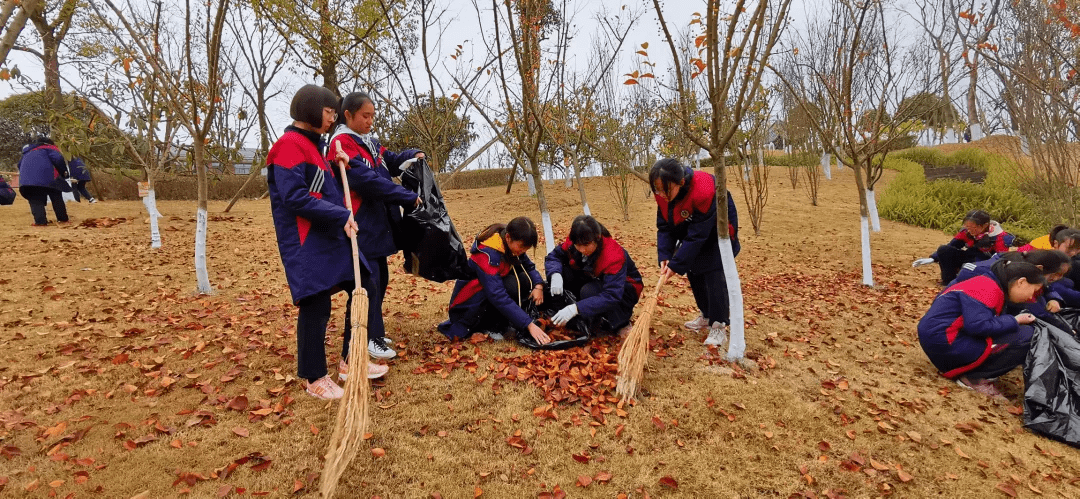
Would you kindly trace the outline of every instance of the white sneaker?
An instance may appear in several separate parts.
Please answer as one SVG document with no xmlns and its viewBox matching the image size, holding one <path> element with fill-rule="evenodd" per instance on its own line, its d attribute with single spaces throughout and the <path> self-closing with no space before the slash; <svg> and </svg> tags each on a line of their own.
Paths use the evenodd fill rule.
<svg viewBox="0 0 1080 499">
<path fill-rule="evenodd" d="M 386 343 L 384 338 L 379 338 L 375 339 L 370 339 L 368 343 L 368 351 L 370 356 L 377 359 L 391 359 L 397 356 L 396 351 L 389 347 Z"/>
<path fill-rule="evenodd" d="M 725 331 L 727 326 L 719 322 L 713 322 L 711 327 L 710 327 L 708 336 L 704 341 L 704 345 L 714 345 L 719 346 L 725 343 L 727 339 Z"/>
<path fill-rule="evenodd" d="M 684 327 L 690 330 L 695 331 L 708 327 L 709 321 L 701 315 L 700 315 L 695 319 L 684 323 Z"/>
<path fill-rule="evenodd" d="M 93 204 L 98 202 L 97 201 L 95 198 L 91 197 L 89 200 L 89 204 Z"/>
</svg>

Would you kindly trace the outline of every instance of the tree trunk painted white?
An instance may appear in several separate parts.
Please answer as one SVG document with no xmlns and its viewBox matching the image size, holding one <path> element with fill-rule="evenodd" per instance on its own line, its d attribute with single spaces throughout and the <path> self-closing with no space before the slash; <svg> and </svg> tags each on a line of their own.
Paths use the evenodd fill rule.
<svg viewBox="0 0 1080 499">
<path fill-rule="evenodd" d="M 720 237 L 719 243 L 728 293 L 730 317 L 730 331 L 727 357 L 728 361 L 737 361 L 744 357 L 746 348 L 745 333 L 745 321 L 743 299 L 741 284 L 730 238 Z"/>
<path fill-rule="evenodd" d="M 823 153 L 821 160 L 821 166 L 826 179 L 830 180 L 832 179 L 831 172 L 831 155 L 828 153 Z"/>
<path fill-rule="evenodd" d="M 550 253 L 554 250 L 555 240 L 550 215 L 548 211 L 544 211 L 542 214 L 542 222 L 544 234 L 546 250 L 546 254 Z"/>
<path fill-rule="evenodd" d="M 197 292 L 201 294 L 210 294 L 212 290 L 209 282 L 206 258 L 206 246 L 207 226 L 208 220 L 207 211 L 203 208 L 199 208 L 197 214 L 197 222 L 195 244 L 195 262 L 197 281 Z"/>
<path fill-rule="evenodd" d="M 971 136 L 971 140 L 974 141 L 979 140 L 983 138 L 983 134 L 980 123 L 972 123 L 970 130 Z"/>
<path fill-rule="evenodd" d="M 1020 135 L 1021 148 L 1023 155 L 1031 155 L 1030 148 L 1030 143 L 1025 135 Z"/>
<path fill-rule="evenodd" d="M 572 167 L 567 167 L 566 171 L 565 182 L 565 187 L 568 188 L 572 187 L 574 178 L 573 173 L 571 170 Z"/>
<path fill-rule="evenodd" d="M 530 196 L 536 196 L 536 187 L 534 179 L 532 175 L 527 175 L 528 192 Z"/>
<path fill-rule="evenodd" d="M 946 131 L 943 143 L 956 143 L 956 134 L 954 129 L 950 128 Z"/>
<path fill-rule="evenodd" d="M 161 241 L 158 220 L 162 215 L 158 211 L 156 207 L 156 194 L 153 189 L 149 189 L 147 195 L 143 199 L 144 205 L 150 218 L 151 242 L 151 248 L 161 248 Z"/>
<path fill-rule="evenodd" d="M 581 169 L 576 166 L 576 162 L 572 161 L 570 166 L 573 170 L 573 174 L 576 179 L 583 208 L 583 214 L 592 216 L 587 199 L 586 193 L 581 176 Z M 569 187 L 570 183 L 569 176 L 567 186 Z"/>
<path fill-rule="evenodd" d="M 879 216 L 876 205 L 876 200 L 874 190 L 870 189 L 866 189 L 867 205 L 870 217 L 871 227 L 874 232 L 881 232 Z"/>
<path fill-rule="evenodd" d="M 868 220 L 866 216 L 861 216 L 860 219 L 861 228 L 862 264 L 863 284 L 867 286 L 874 286 L 871 262 L 871 252 L 869 228 Z"/>
</svg>

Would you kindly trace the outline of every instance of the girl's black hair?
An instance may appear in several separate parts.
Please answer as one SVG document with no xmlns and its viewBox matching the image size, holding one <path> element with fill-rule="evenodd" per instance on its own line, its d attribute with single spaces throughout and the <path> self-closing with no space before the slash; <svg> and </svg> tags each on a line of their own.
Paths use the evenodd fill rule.
<svg viewBox="0 0 1080 499">
<path fill-rule="evenodd" d="M 300 88 L 293 97 L 290 106 L 290 116 L 293 120 L 303 122 L 316 128 L 321 128 L 323 124 L 323 110 L 327 107 L 337 110 L 338 106 L 338 98 L 327 88 L 311 84 L 307 84 Z"/>
<path fill-rule="evenodd" d="M 1058 225 L 1051 230 L 1050 235 L 1051 244 L 1055 246 L 1069 241 L 1067 248 L 1070 250 L 1080 249 L 1080 230 L 1071 228 L 1064 225 Z"/>
<path fill-rule="evenodd" d="M 966 214 L 963 220 L 964 222 L 971 221 L 979 225 L 984 225 L 989 224 L 991 220 L 991 216 L 985 211 L 981 210 L 972 210 Z"/>
<path fill-rule="evenodd" d="M 572 222 L 569 237 L 572 244 L 579 245 L 584 245 L 595 242 L 599 243 L 603 237 L 611 237 L 609 231 L 593 217 L 589 215 L 578 215 Z"/>
<path fill-rule="evenodd" d="M 1034 250 L 1023 253 L 1023 261 L 1027 263 L 1041 267 L 1044 274 L 1055 274 L 1059 272 L 1062 266 L 1071 267 L 1071 260 L 1064 252 L 1056 250 L 1041 250 Z"/>
<path fill-rule="evenodd" d="M 1046 277 L 1042 270 L 1037 267 L 1033 264 L 1025 261 L 1017 261 L 1010 259 L 1001 259 L 991 267 L 992 271 L 1003 285 L 1007 297 L 1009 288 L 1017 279 L 1024 278 L 1029 283 L 1042 285 L 1046 285 Z"/>
<path fill-rule="evenodd" d="M 507 239 L 521 242 L 529 247 L 536 247 L 538 240 L 538 234 L 534 223 L 527 217 L 521 216 L 513 219 L 507 224 L 498 223 L 490 225 L 477 235 L 477 240 L 483 242 L 497 233 L 506 237 Z"/>
<path fill-rule="evenodd" d="M 353 92 L 348 94 L 342 99 L 340 107 L 338 110 L 338 118 L 335 123 L 334 127 L 346 123 L 345 110 L 351 114 L 355 114 L 365 104 L 370 102 L 374 107 L 374 101 L 366 92 Z"/>
<path fill-rule="evenodd" d="M 652 167 L 649 173 L 649 182 L 654 194 L 656 193 L 656 184 L 658 179 L 660 181 L 662 188 L 667 189 L 670 184 L 677 184 L 685 180 L 687 176 L 687 168 L 677 160 L 670 158 L 664 158 L 656 162 Z"/>
</svg>

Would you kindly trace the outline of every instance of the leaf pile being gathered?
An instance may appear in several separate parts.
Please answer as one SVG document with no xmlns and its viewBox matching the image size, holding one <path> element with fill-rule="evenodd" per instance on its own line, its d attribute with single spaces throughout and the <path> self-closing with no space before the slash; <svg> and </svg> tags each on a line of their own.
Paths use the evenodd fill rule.
<svg viewBox="0 0 1080 499">
<path fill-rule="evenodd" d="M 98 218 L 86 219 L 79 223 L 79 227 L 92 228 L 105 228 L 114 226 L 128 221 L 128 218 L 118 217 L 104 217 Z"/>
<path fill-rule="evenodd" d="M 529 355 L 510 357 L 496 357 L 497 366 L 493 368 L 496 383 L 503 380 L 527 382 L 542 389 L 545 400 L 555 405 L 580 403 L 593 418 L 603 421 L 605 415 L 617 409 L 613 406 L 618 401 L 613 395 L 617 367 L 614 349 L 616 339 L 608 337 L 596 339 L 583 347 L 557 351 L 537 351 Z M 624 414 L 621 408 L 617 411 Z"/>
<path fill-rule="evenodd" d="M 582 335 L 578 332 L 567 328 L 566 325 L 555 325 L 551 320 L 551 312 L 545 312 L 536 321 L 539 327 L 550 337 L 552 341 L 559 341 L 572 340 L 577 338 Z"/>
</svg>

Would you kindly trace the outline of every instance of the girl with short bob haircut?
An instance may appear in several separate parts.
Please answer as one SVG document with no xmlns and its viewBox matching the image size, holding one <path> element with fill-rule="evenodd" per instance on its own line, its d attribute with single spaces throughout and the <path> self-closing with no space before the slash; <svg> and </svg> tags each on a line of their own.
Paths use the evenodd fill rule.
<svg viewBox="0 0 1080 499">
<path fill-rule="evenodd" d="M 468 280 L 458 280 L 452 293 L 448 310 L 449 319 L 438 325 L 439 331 L 452 339 L 466 338 L 474 332 L 485 333 L 494 340 L 501 340 L 510 327 L 520 334 L 529 333 L 540 345 L 550 343 L 550 337 L 538 326 L 524 309 L 527 299 L 539 304 L 543 302 L 543 279 L 525 252 L 537 245 L 538 235 L 534 224 L 528 217 L 516 217 L 506 224 L 492 224 L 478 234 L 470 250 L 469 267 L 476 277 Z"/>
<path fill-rule="evenodd" d="M 993 385 L 993 380 L 1023 363 L 1034 331 L 1030 324 L 1036 320 L 1035 316 L 1025 312 L 1014 316 L 1004 313 L 1007 303 L 1022 304 L 1031 301 L 1046 283 L 1043 271 L 1031 263 L 1002 259 L 993 265 L 990 274 L 977 276 L 948 287 L 935 300 L 918 325 L 919 342 L 928 358 L 944 377 L 957 381 L 960 385 L 990 396 L 1000 397 L 1002 393 Z"/>
<path fill-rule="evenodd" d="M 608 230 L 590 215 L 580 215 L 573 220 L 568 238 L 548 254 L 545 260 L 545 269 L 550 285 L 551 295 L 562 295 L 566 290 L 577 296 L 577 302 L 566 306 L 551 318 L 556 325 L 565 324 L 579 314 L 586 320 L 592 330 L 628 332 L 633 308 L 638 301 L 643 288 L 642 278 L 628 252 L 614 240 Z"/>
</svg>

